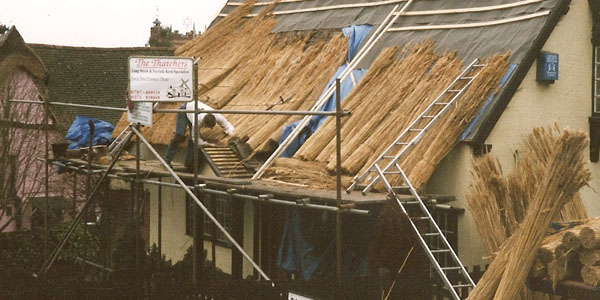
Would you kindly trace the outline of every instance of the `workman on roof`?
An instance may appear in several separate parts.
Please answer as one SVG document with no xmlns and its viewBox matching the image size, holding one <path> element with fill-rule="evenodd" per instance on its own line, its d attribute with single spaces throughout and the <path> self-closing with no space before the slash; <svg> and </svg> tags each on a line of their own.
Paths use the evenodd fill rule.
<svg viewBox="0 0 600 300">
<path fill-rule="evenodd" d="M 192 112 L 187 113 L 183 112 L 179 112 L 177 115 L 174 135 L 167 148 L 165 155 L 165 161 L 170 165 L 172 160 L 177 152 L 177 148 L 181 142 L 185 139 L 185 135 L 186 127 L 190 127 L 190 137 L 186 151 L 185 166 L 189 169 L 193 162 L 193 156 L 194 122 L 194 113 Z M 220 114 L 216 113 L 198 113 L 197 122 L 199 128 L 206 127 L 213 128 L 217 122 L 221 127 L 226 135 L 233 136 L 234 132 L 234 127 L 227 119 Z M 190 101 L 182 105 L 179 109 L 194 110 L 194 102 Z M 214 110 L 211 107 L 197 100 L 199 110 Z M 203 140 L 200 136 L 200 132 L 198 132 L 198 146 L 206 146 L 213 145 Z"/>
</svg>

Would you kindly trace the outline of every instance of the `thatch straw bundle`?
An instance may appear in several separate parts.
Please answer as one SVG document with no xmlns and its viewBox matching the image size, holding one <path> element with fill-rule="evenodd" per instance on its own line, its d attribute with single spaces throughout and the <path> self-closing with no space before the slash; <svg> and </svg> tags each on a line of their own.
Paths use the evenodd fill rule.
<svg viewBox="0 0 600 300">
<path fill-rule="evenodd" d="M 446 53 L 439 58 L 433 51 L 435 47 L 430 40 L 413 46 L 407 46 L 400 53 L 403 58 L 397 59 L 399 48 L 388 48 L 383 51 L 355 90 L 342 104 L 344 109 L 354 111 L 353 115 L 343 120 L 342 135 L 344 140 L 342 147 L 342 169 L 345 174 L 352 175 L 365 170 L 392 142 L 450 83 L 460 72 L 462 64 L 454 53 Z M 454 146 L 459 135 L 479 110 L 486 97 L 497 85 L 500 78 L 506 71 L 506 56 L 495 56 L 488 61 L 488 65 L 480 76 L 459 100 L 456 106 L 449 109 L 425 135 L 421 142 L 402 159 L 400 164 L 407 173 L 415 186 L 419 187 L 430 177 L 438 163 Z M 299 149 L 295 157 L 306 160 L 315 160 L 329 163 L 327 167 L 330 172 L 335 172 L 335 124 L 331 118 Z"/>
<path fill-rule="evenodd" d="M 254 1 L 250 1 L 222 20 L 204 34 L 176 50 L 176 55 L 202 57 L 198 64 L 199 75 L 198 98 L 217 109 L 246 110 L 264 110 L 276 103 L 282 98 L 287 101 L 274 106 L 271 110 L 308 110 L 344 59 L 347 46 L 346 40 L 341 33 L 326 30 L 318 31 L 272 34 L 270 32 L 275 23 L 274 17 L 268 15 L 269 7 L 258 16 L 250 19 L 243 18 L 249 11 Z M 277 143 L 283 126 L 296 120 L 297 116 L 238 115 L 228 114 L 227 119 L 236 127 L 236 135 L 241 138 L 249 137 L 248 144 L 255 149 L 267 149 L 272 145 Z M 154 127 L 143 129 L 143 133 L 152 143 L 167 144 L 172 137 L 176 114 L 154 114 Z M 223 141 L 223 136 L 219 128 L 202 132 L 203 138 Z M 115 132 L 119 132 L 126 123 L 123 116 Z M 161 105 L 161 108 L 177 108 L 179 104 Z"/>
<path fill-rule="evenodd" d="M 588 224 L 584 225 L 580 232 L 580 241 L 582 246 L 588 249 L 593 249 L 600 248 L 600 222 L 596 222 L 598 223 Z"/>
<path fill-rule="evenodd" d="M 336 188 L 336 178 L 328 174 L 325 169 L 325 164 L 320 162 L 306 162 L 291 158 L 277 158 L 274 162 L 273 166 L 268 169 L 263 176 L 263 179 L 273 180 L 287 182 L 291 182 L 308 186 L 319 189 L 327 189 L 331 190 Z M 351 182 L 351 178 L 347 176 L 342 176 L 342 185 L 347 187 Z"/>
<path fill-rule="evenodd" d="M 542 242 L 544 233 L 550 222 L 558 217 L 560 209 L 568 202 L 572 200 L 580 188 L 586 185 L 590 178 L 590 172 L 586 169 L 583 154 L 587 144 L 587 138 L 585 133 L 565 128 L 557 138 L 548 138 L 554 134 L 550 131 L 538 128 L 534 132 L 528 146 L 537 148 L 538 153 L 547 153 L 539 158 L 538 162 L 542 171 L 538 174 L 537 185 L 534 181 L 530 187 L 533 191 L 529 193 L 521 193 L 531 195 L 526 213 L 521 224 L 514 234 L 504 243 L 497 255 L 477 286 L 470 295 L 468 299 L 514 299 L 521 291 L 525 280 L 533 264 L 538 248 Z M 525 170 L 538 170 L 532 166 L 527 166 Z M 469 197 L 471 203 L 475 198 Z"/>
</svg>

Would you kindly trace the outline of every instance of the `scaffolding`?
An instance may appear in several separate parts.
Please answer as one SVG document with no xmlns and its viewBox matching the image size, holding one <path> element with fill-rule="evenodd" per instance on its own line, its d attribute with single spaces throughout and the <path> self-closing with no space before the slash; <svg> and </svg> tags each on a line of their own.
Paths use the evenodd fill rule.
<svg viewBox="0 0 600 300">
<path fill-rule="evenodd" d="M 195 202 L 196 208 L 201 210 L 236 249 L 252 266 L 259 275 L 259 280 L 264 280 L 275 286 L 271 279 L 225 228 L 199 198 L 197 194 L 225 195 L 231 199 L 244 200 L 316 210 L 328 211 L 336 214 L 336 277 L 341 280 L 341 255 L 342 251 L 341 230 L 341 214 L 372 215 L 372 211 L 354 208 L 354 204 L 343 203 L 340 168 L 341 156 L 340 148 L 341 138 L 340 122 L 342 117 L 347 116 L 351 113 L 340 109 L 340 80 L 336 79 L 337 94 L 335 111 L 277 111 L 267 110 L 263 111 L 241 110 L 200 110 L 197 104 L 197 93 L 194 93 L 195 106 L 193 110 L 179 109 L 154 109 L 153 112 L 170 113 L 194 113 L 196 124 L 198 114 L 210 112 L 225 114 L 262 114 L 269 115 L 336 116 L 337 171 L 336 176 L 336 200 L 334 205 L 326 203 L 313 203 L 310 198 L 298 199 L 294 201 L 279 199 L 272 194 L 247 195 L 226 183 L 221 185 L 226 191 L 210 187 L 205 183 L 199 183 L 199 179 L 206 181 L 212 179 L 198 174 L 198 130 L 194 130 L 193 143 L 194 162 L 191 185 L 186 184 L 179 175 L 163 159 L 150 142 L 146 140 L 141 132 L 139 124 L 131 124 L 127 127 L 133 134 L 126 136 L 121 143 L 127 144 L 135 135 L 136 139 L 135 146 L 136 151 L 135 170 L 134 174 L 113 174 L 113 170 L 125 148 L 121 146 L 106 167 L 93 165 L 89 154 L 87 164 L 82 161 L 78 163 L 63 159 L 49 159 L 48 131 L 45 132 L 45 189 L 46 201 L 44 205 L 48 208 L 49 174 L 48 166 L 53 165 L 87 175 L 87 194 L 85 199 L 67 232 L 55 248 L 48 252 L 48 231 L 47 208 L 44 217 L 44 254 L 45 260 L 39 271 L 33 274 L 35 277 L 44 276 L 51 267 L 94 201 L 97 193 L 106 179 L 120 179 L 132 184 L 132 198 L 140 198 L 142 184 L 158 185 L 159 189 L 163 187 L 181 188 Z M 163 182 L 162 178 L 165 174 L 156 174 L 159 180 L 142 179 L 141 175 L 140 146 L 143 143 L 176 183 Z M 66 106 L 101 109 L 126 112 L 126 108 L 109 107 L 58 102 L 52 102 L 47 99 L 40 101 L 11 99 L 10 102 L 15 103 L 39 104 L 44 106 L 44 123 L 49 124 L 50 106 Z M 159 209 L 158 227 L 158 248 L 162 249 L 161 225 L 161 213 Z M 198 262 L 197 236 L 202 233 L 194 232 L 194 262 Z M 197 284 L 199 276 L 199 267 L 194 263 L 192 281 Z M 100 175 L 100 179 L 91 187 L 91 175 Z M 93 133 L 90 139 L 88 151 L 92 151 Z M 93 263 L 102 269 L 111 269 L 107 267 Z M 159 191 L 159 203 L 163 194 Z M 74 180 L 74 194 L 76 187 L 76 180 Z M 195 217 L 193 222 L 197 225 L 198 221 Z M 196 232 L 198 226 L 193 226 Z"/>
</svg>

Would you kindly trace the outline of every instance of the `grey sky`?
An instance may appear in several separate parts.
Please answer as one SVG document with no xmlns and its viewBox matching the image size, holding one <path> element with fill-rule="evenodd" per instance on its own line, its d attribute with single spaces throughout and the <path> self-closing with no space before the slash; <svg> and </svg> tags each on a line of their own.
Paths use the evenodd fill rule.
<svg viewBox="0 0 600 300">
<path fill-rule="evenodd" d="M 0 23 L 11 26 L 15 25 L 26 42 L 60 45 L 104 47 L 121 47 L 144 46 L 148 40 L 151 26 L 157 15 L 157 6 L 159 20 L 166 26 L 172 25 L 173 29 L 182 32 L 190 31 L 194 22 L 197 30 L 203 31 L 219 12 L 226 1 L 222 0 L 75 0 L 25 0 L 13 1 L 3 0 L 0 11 Z"/>
</svg>

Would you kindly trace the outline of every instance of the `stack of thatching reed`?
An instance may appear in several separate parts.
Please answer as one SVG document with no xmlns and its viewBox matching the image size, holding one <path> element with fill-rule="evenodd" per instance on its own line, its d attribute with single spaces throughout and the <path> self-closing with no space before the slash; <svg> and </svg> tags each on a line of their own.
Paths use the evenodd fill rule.
<svg viewBox="0 0 600 300">
<path fill-rule="evenodd" d="M 570 219 L 583 219 L 587 216 L 577 192 L 590 181 L 590 172 L 586 168 L 583 154 L 587 144 L 586 133 L 568 129 L 564 130 L 538 128 L 525 140 L 526 154 L 508 177 L 504 177 L 499 163 L 489 155 L 474 162 L 473 181 L 468 196 L 469 208 L 475 220 L 484 245 L 493 261 L 468 299 L 530 299 L 532 294 L 524 289 L 524 283 L 534 263 L 537 251 L 541 244 L 547 229 L 552 221 Z"/>
<path fill-rule="evenodd" d="M 352 115 L 343 119 L 342 136 L 342 171 L 348 175 L 354 175 L 365 170 L 400 134 L 456 77 L 461 72 L 462 64 L 454 53 L 446 53 L 439 57 L 434 52 L 434 45 L 431 40 L 412 46 L 407 46 L 401 50 L 396 47 L 385 49 L 376 60 L 360 83 L 342 104 L 344 110 L 352 111 Z M 406 171 L 411 181 L 418 188 L 427 181 L 443 157 L 454 147 L 460 134 L 479 111 L 490 92 L 495 89 L 502 75 L 506 72 L 507 64 L 505 55 L 499 55 L 486 60 L 488 65 L 467 91 L 430 129 L 416 146 L 400 162 L 401 167 Z M 326 162 L 328 171 L 335 172 L 335 123 L 333 118 L 329 118 L 317 132 L 311 136 L 294 156 L 299 159 Z M 396 183 L 400 178 L 391 178 L 392 184 Z"/>
<path fill-rule="evenodd" d="M 305 162 L 290 158 L 276 158 L 273 164 L 265 173 L 262 178 L 266 179 L 298 184 L 319 189 L 327 189 L 331 190 L 336 189 L 336 177 L 329 175 L 325 168 L 325 164 L 320 162 Z M 351 182 L 351 178 L 347 176 L 342 176 L 342 186 L 348 186 Z"/>
<path fill-rule="evenodd" d="M 537 277 L 552 280 L 554 287 L 559 282 L 566 279 L 578 280 L 580 277 L 586 283 L 593 286 L 600 286 L 600 219 L 591 219 L 584 222 L 579 222 L 577 226 L 560 231 L 545 238 L 543 243 L 538 251 L 538 255 L 530 274 L 531 277 Z"/>
<path fill-rule="evenodd" d="M 346 56 L 347 41 L 339 31 L 309 31 L 289 33 L 270 33 L 275 23 L 275 18 L 267 14 L 272 7 L 267 7 L 259 16 L 248 19 L 243 17 L 249 13 L 254 1 L 248 1 L 208 30 L 207 32 L 176 50 L 175 55 L 202 57 L 198 64 L 199 74 L 199 99 L 216 109 L 264 111 L 271 106 L 270 110 L 308 110 L 317 98 Z M 272 150 L 279 140 L 283 126 L 300 118 L 296 116 L 288 116 L 228 114 L 224 116 L 236 127 L 236 135 L 240 138 L 248 138 L 249 145 L 256 150 L 263 151 Z M 143 130 L 145 135 L 152 143 L 167 144 L 172 138 L 176 114 L 154 114 L 154 126 Z M 203 138 L 226 142 L 219 127 L 212 130 L 202 130 Z M 116 133 L 127 123 L 123 117 L 115 131 Z M 179 104 L 161 105 L 161 108 L 177 108 Z"/>
</svg>

